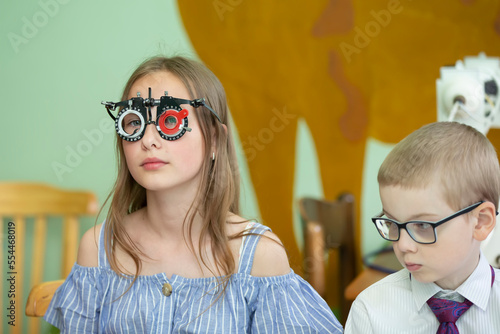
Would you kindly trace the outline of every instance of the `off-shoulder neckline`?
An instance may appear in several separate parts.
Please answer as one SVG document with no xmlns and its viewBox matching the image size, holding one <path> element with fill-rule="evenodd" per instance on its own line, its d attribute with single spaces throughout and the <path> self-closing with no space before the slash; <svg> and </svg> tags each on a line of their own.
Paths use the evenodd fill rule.
<svg viewBox="0 0 500 334">
<path fill-rule="evenodd" d="M 157 281 L 174 283 L 195 284 L 204 284 L 202 285 L 210 284 L 217 281 L 217 279 L 221 279 L 223 277 L 203 277 L 191 278 L 182 276 L 174 273 L 169 279 L 166 274 L 161 272 L 162 273 L 158 273 L 147 275 L 137 275 L 137 281 Z M 233 274 L 231 280 L 242 279 L 273 283 L 282 282 L 287 280 L 294 276 L 295 273 L 291 267 L 290 272 L 284 275 L 272 276 L 253 276 L 246 273 L 238 272 Z M 110 268 L 99 266 L 91 267 L 82 266 L 75 262 L 73 270 L 92 271 L 105 272 L 109 274 L 116 275 L 117 278 L 122 278 Z M 123 279 L 133 279 L 133 275 L 124 275 Z"/>
</svg>

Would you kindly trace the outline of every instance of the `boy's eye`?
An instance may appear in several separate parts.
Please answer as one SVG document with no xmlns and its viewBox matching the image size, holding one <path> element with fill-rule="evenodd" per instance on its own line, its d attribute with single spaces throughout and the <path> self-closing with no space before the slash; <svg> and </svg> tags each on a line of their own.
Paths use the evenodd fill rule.
<svg viewBox="0 0 500 334">
<path fill-rule="evenodd" d="M 415 229 L 423 231 L 430 229 L 432 229 L 432 228 L 431 224 L 427 223 L 414 223 L 412 224 Z"/>
</svg>

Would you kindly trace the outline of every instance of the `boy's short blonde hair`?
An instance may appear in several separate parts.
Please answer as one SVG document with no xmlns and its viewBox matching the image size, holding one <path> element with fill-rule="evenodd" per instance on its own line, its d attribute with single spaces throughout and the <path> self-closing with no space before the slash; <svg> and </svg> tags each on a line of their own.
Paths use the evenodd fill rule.
<svg viewBox="0 0 500 334">
<path fill-rule="evenodd" d="M 500 188 L 500 170 L 498 158 L 494 147 L 484 135 L 472 127 L 456 122 L 437 122 L 426 125 L 412 133 L 396 145 L 386 158 L 380 168 L 378 175 L 379 186 L 400 186 L 406 188 L 424 188 L 432 182 L 440 182 L 447 202 L 451 207 L 457 210 L 481 200 L 492 202 L 498 212 L 498 207 Z"/>
</svg>

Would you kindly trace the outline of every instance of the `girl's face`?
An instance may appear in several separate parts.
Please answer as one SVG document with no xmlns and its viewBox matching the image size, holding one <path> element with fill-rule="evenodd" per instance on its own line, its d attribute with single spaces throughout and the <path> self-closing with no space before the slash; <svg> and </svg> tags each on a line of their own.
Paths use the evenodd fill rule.
<svg viewBox="0 0 500 334">
<path fill-rule="evenodd" d="M 150 191 L 166 191 L 175 190 L 180 192 L 196 194 L 200 180 L 200 171 L 205 154 L 203 136 L 196 117 L 194 108 L 189 105 L 180 105 L 189 111 L 188 125 L 193 131 L 185 133 L 179 140 L 167 141 L 160 136 L 154 124 L 147 125 L 143 138 L 135 142 L 122 141 L 127 166 L 132 176 L 141 186 Z M 137 80 L 131 87 L 128 98 L 136 97 L 138 91 L 143 98 L 148 96 L 148 88 L 151 87 L 151 96 L 157 100 L 167 92 L 169 96 L 191 100 L 188 91 L 180 79 L 170 72 L 161 71 L 152 73 Z M 157 107 L 151 107 L 152 119 L 156 120 Z"/>
</svg>

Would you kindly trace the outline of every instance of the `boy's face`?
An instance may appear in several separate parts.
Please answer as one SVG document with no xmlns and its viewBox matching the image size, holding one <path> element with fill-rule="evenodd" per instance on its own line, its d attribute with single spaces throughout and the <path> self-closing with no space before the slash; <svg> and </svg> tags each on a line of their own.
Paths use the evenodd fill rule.
<svg viewBox="0 0 500 334">
<path fill-rule="evenodd" d="M 436 228 L 437 240 L 435 244 L 420 244 L 414 241 L 404 229 L 400 229 L 400 239 L 392 243 L 396 255 L 401 264 L 411 272 L 413 278 L 425 283 L 433 282 L 444 289 L 454 290 L 464 282 L 477 266 L 479 259 L 480 242 L 474 238 L 474 222 L 477 218 L 473 211 L 469 214 L 461 215 L 441 225 Z M 440 187 L 432 185 L 422 189 L 406 189 L 399 186 L 380 186 L 380 194 L 385 215 L 390 218 L 402 223 L 412 220 L 421 220 L 435 222 L 448 216 L 457 211 L 449 206 L 442 195 Z"/>
</svg>

